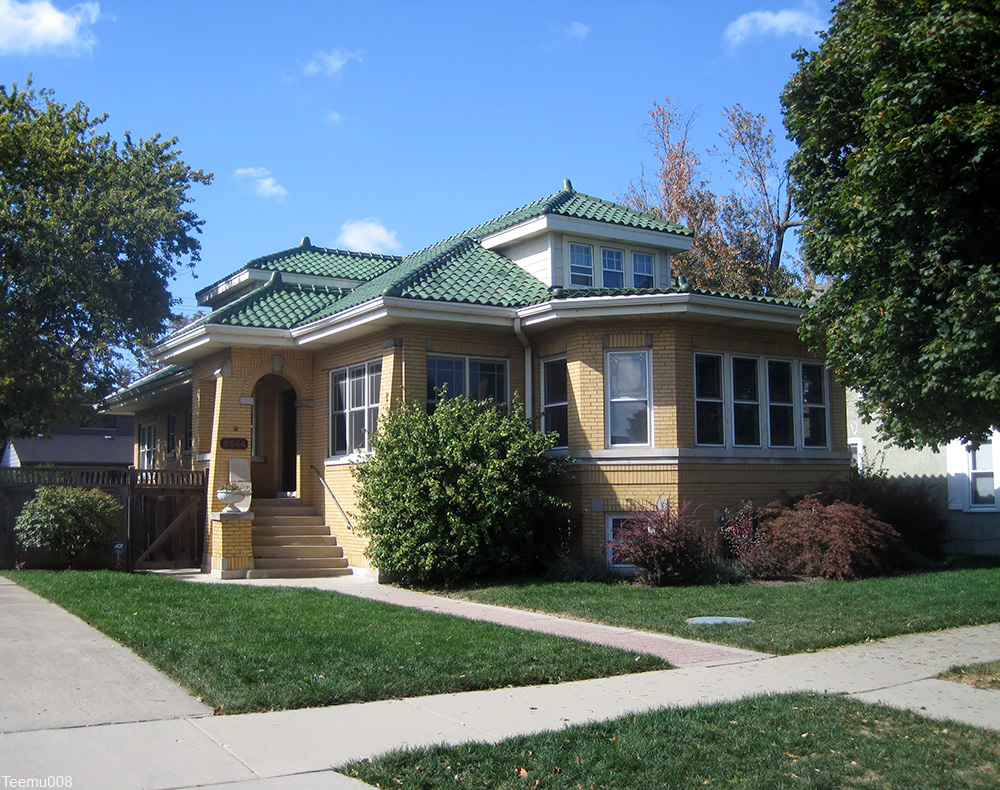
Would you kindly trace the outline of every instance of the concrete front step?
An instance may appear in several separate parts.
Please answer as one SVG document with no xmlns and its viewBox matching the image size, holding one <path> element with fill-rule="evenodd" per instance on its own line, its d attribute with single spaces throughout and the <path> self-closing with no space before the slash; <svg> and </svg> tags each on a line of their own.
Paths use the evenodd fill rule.
<svg viewBox="0 0 1000 790">
<path fill-rule="evenodd" d="M 315 547 L 319 546 L 330 547 L 338 546 L 337 537 L 330 535 L 253 535 L 253 545 L 261 547 Z"/>
<path fill-rule="evenodd" d="M 279 499 L 254 499 L 252 506 L 254 512 L 253 541 L 254 569 L 248 572 L 248 578 L 303 578 L 348 575 L 352 573 L 342 550 L 318 511 L 293 498 Z"/>
<path fill-rule="evenodd" d="M 278 538 L 287 537 L 316 536 L 330 536 L 329 528 L 325 525 L 276 526 L 262 525 L 255 524 L 253 527 L 253 539 L 274 537 Z"/>
<path fill-rule="evenodd" d="M 247 572 L 247 579 L 282 578 L 323 578 L 352 575 L 353 571 L 348 567 L 343 568 L 323 569 L 306 569 L 288 568 L 266 569 L 254 569 Z"/>
<path fill-rule="evenodd" d="M 325 545 L 323 546 L 267 546 L 255 547 L 254 552 L 255 559 L 276 558 L 307 559 L 341 559 L 344 555 L 343 548 L 335 545 Z"/>
<path fill-rule="evenodd" d="M 317 558 L 291 557 L 254 557 L 254 569 L 312 569 L 319 570 L 348 568 L 348 562 L 346 558 L 331 558 L 327 557 Z"/>
</svg>

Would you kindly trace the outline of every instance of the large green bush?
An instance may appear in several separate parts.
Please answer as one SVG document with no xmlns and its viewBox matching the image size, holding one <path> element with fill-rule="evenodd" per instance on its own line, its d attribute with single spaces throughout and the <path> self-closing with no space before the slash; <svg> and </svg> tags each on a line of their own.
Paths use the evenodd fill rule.
<svg viewBox="0 0 1000 790">
<path fill-rule="evenodd" d="M 108 543 L 118 535 L 121 523 L 122 506 L 114 497 L 97 489 L 54 486 L 46 486 L 38 489 L 34 498 L 25 505 L 15 522 L 15 533 L 20 544 L 25 548 L 48 549 L 63 555 L 71 567 L 79 554 L 86 549 Z"/>
<path fill-rule="evenodd" d="M 483 402 L 470 402 L 462 398 L 442 398 L 431 415 L 421 403 L 401 403 L 379 416 L 379 430 L 371 441 L 373 455 L 354 466 L 361 515 L 359 530 L 371 539 L 365 556 L 382 572 L 403 582 L 450 582 L 507 571 L 528 569 L 545 549 L 549 534 L 568 506 L 550 492 L 550 485 L 564 469 L 565 459 L 547 455 L 557 438 L 536 432 L 524 418 L 516 416 L 517 403 L 509 413 Z"/>
</svg>

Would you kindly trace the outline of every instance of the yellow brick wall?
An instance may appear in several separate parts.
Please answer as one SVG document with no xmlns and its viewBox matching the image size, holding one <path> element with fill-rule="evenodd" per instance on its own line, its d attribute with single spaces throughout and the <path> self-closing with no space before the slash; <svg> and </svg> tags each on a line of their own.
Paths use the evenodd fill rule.
<svg viewBox="0 0 1000 790">
<path fill-rule="evenodd" d="M 739 328 L 728 331 L 690 322 L 642 319 L 579 323 L 533 336 L 536 411 L 541 410 L 541 363 L 547 356 L 566 355 L 570 395 L 568 422 L 570 453 L 631 456 L 626 463 L 610 457 L 584 458 L 572 468 L 573 481 L 561 489 L 572 505 L 574 517 L 581 528 L 580 545 L 586 556 L 605 557 L 606 515 L 624 512 L 633 504 L 668 498 L 675 501 L 691 500 L 698 508 L 698 518 L 711 523 L 716 511 L 749 498 L 762 505 L 786 494 L 797 495 L 816 489 L 823 481 L 845 475 L 848 469 L 846 459 L 834 459 L 822 451 L 810 459 L 767 459 L 752 463 L 738 463 L 738 457 L 721 449 L 717 461 L 683 457 L 682 452 L 694 448 L 694 352 L 702 350 L 809 360 L 814 360 L 793 332 L 753 332 Z M 663 451 L 660 457 L 647 460 L 626 448 L 608 453 L 606 445 L 604 371 L 605 352 L 613 350 L 650 350 L 652 363 L 653 453 Z M 837 382 L 829 382 L 831 452 L 847 453 L 845 392 Z"/>
</svg>

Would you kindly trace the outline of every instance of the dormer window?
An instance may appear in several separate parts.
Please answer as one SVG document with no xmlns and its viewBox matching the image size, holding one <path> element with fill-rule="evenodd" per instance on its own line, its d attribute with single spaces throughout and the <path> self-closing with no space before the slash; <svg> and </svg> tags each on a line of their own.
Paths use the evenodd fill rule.
<svg viewBox="0 0 1000 790">
<path fill-rule="evenodd" d="M 654 257 L 651 253 L 637 252 L 632 252 L 632 266 L 633 280 L 632 287 L 639 289 L 648 289 L 654 287 Z"/>
<path fill-rule="evenodd" d="M 589 245 L 573 243 L 569 244 L 570 257 L 570 285 L 589 287 L 593 286 L 594 282 L 593 273 L 593 247 Z"/>
<path fill-rule="evenodd" d="M 572 287 L 596 287 L 608 289 L 651 289 L 655 287 L 655 276 L 656 258 L 655 253 L 625 248 L 610 246 L 598 246 L 574 242 L 568 242 L 569 262 L 569 282 Z M 600 267 L 595 273 L 595 259 L 600 260 Z"/>
<path fill-rule="evenodd" d="M 624 254 L 623 250 L 602 248 L 602 268 L 603 272 L 602 285 L 606 288 L 620 288 L 624 287 L 625 276 L 624 275 Z"/>
</svg>

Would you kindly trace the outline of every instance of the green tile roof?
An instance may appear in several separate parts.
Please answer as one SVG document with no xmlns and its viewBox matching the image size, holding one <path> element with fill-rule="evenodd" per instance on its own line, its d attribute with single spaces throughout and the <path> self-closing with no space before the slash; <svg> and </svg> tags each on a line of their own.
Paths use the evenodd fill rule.
<svg viewBox="0 0 1000 790">
<path fill-rule="evenodd" d="M 250 261 L 237 271 L 253 270 L 270 272 L 291 273 L 308 276 L 360 281 L 368 281 L 402 262 L 402 257 L 364 252 L 354 252 L 313 246 L 307 236 L 299 246 L 254 259 Z M 202 296 L 233 276 L 235 272 L 200 290 L 196 295 L 200 303 Z"/>
<path fill-rule="evenodd" d="M 524 306 L 567 296 L 612 295 L 608 290 L 554 291 L 501 254 L 483 248 L 478 240 L 528 220 L 548 214 L 594 220 L 612 224 L 691 236 L 687 228 L 623 206 L 576 192 L 568 180 L 560 191 L 404 257 L 352 252 L 315 247 L 306 237 L 300 246 L 252 260 L 240 270 L 270 271 L 277 275 L 266 284 L 217 309 L 195 324 L 209 324 L 288 329 L 318 320 L 382 296 L 419 300 L 509 307 Z M 281 273 L 361 281 L 353 290 L 303 286 L 282 282 Z M 200 297 L 229 278 L 225 278 L 198 293 Z"/>
<path fill-rule="evenodd" d="M 308 321 L 311 316 L 326 309 L 353 292 L 348 289 L 285 283 L 276 271 L 266 284 L 219 308 L 181 330 L 185 331 L 195 326 L 207 324 L 264 328 L 289 329 Z"/>
<path fill-rule="evenodd" d="M 567 179 L 561 190 L 474 228 L 464 234 L 476 238 L 481 238 L 498 232 L 530 219 L 546 214 L 550 214 L 598 221 L 630 227 L 660 231 L 686 236 L 693 236 L 693 232 L 685 227 L 615 203 L 576 192 Z"/>
</svg>

